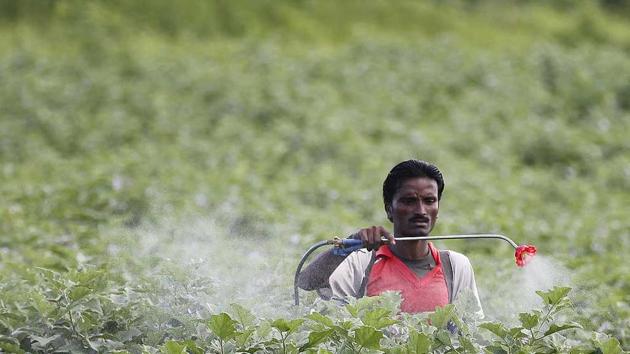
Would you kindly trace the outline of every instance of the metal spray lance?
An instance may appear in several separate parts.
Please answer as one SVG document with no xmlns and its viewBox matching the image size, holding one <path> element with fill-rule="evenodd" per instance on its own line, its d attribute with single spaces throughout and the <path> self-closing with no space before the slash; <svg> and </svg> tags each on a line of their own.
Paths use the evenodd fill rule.
<svg viewBox="0 0 630 354">
<path fill-rule="evenodd" d="M 499 239 L 508 242 L 515 250 L 515 262 L 518 267 L 524 267 L 536 253 L 536 247 L 532 245 L 518 245 L 506 236 L 498 234 L 462 234 L 460 235 L 428 236 L 416 237 L 402 237 L 394 238 L 397 242 L 401 241 L 434 240 L 473 239 Z M 320 241 L 309 248 L 302 257 L 300 262 L 297 267 L 294 279 L 294 299 L 295 305 L 299 305 L 298 280 L 302 267 L 310 254 L 320 247 L 328 245 L 334 246 L 333 253 L 340 256 L 346 256 L 359 249 L 366 247 L 361 240 L 355 239 L 341 239 L 337 237 L 331 240 Z M 380 244 L 388 244 L 390 240 L 383 238 Z"/>
</svg>

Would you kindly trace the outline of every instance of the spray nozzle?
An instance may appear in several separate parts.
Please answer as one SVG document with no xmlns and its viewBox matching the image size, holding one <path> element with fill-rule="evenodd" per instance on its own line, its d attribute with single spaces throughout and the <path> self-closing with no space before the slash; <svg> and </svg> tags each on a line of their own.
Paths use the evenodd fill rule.
<svg viewBox="0 0 630 354">
<path fill-rule="evenodd" d="M 530 262 L 532 258 L 533 258 L 537 251 L 536 247 L 533 245 L 521 245 L 515 248 L 515 261 L 518 267 L 523 267 Z"/>
</svg>

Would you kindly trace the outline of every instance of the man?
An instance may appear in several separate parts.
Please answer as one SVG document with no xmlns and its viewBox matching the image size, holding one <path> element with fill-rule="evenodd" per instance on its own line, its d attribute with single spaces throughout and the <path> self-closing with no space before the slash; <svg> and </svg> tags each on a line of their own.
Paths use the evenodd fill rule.
<svg viewBox="0 0 630 354">
<path fill-rule="evenodd" d="M 436 166 L 421 160 L 408 160 L 398 164 L 390 171 L 383 184 L 383 197 L 385 210 L 388 220 L 393 223 L 393 235 L 380 225 L 361 229 L 350 237 L 362 240 L 366 248 L 353 252 L 346 258 L 334 255 L 331 250 L 322 254 L 300 274 L 298 285 L 305 290 L 317 290 L 325 297 L 343 298 L 349 296 L 357 297 L 378 295 L 386 291 L 396 291 L 402 293 L 401 311 L 412 313 L 434 311 L 436 307 L 451 303 L 466 290 L 471 293 L 481 309 L 472 267 L 467 257 L 454 251 L 438 251 L 430 241 L 403 241 L 404 237 L 428 236 L 436 223 L 441 198 L 444 187 L 443 176 Z M 383 237 L 389 241 L 387 245 L 381 246 Z M 398 243 L 393 237 L 399 238 Z"/>
</svg>

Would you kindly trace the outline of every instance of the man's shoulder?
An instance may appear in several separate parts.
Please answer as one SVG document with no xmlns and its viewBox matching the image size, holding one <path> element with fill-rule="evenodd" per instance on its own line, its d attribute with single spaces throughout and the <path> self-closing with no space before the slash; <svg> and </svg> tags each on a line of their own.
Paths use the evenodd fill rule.
<svg viewBox="0 0 630 354">
<path fill-rule="evenodd" d="M 450 250 L 445 250 L 449 255 L 450 260 L 453 267 L 469 267 L 471 266 L 469 258 L 465 255 L 456 251 Z"/>
<path fill-rule="evenodd" d="M 372 251 L 369 251 L 365 249 L 359 249 L 349 254 L 341 264 L 337 268 L 333 273 L 333 275 L 339 275 L 339 273 L 343 274 L 349 272 L 359 274 L 365 271 L 370 263 L 372 255 Z"/>
<path fill-rule="evenodd" d="M 371 259 L 372 252 L 365 249 L 361 249 L 351 253 L 344 260 L 334 271 L 329 278 L 329 282 L 334 297 L 340 298 L 346 296 L 360 297 L 359 293 L 364 276 Z"/>
<path fill-rule="evenodd" d="M 370 261 L 372 255 L 372 251 L 368 251 L 367 249 L 360 249 L 351 253 L 346 259 L 346 261 L 352 262 L 354 263 L 363 264 Z"/>
</svg>

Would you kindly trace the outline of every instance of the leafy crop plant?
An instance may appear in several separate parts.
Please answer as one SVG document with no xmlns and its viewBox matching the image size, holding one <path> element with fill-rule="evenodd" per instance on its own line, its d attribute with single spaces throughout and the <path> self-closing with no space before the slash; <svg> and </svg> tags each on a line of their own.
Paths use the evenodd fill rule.
<svg viewBox="0 0 630 354">
<path fill-rule="evenodd" d="M 566 320 L 572 316 L 572 304 L 567 296 L 571 288 L 565 287 L 556 287 L 550 290 L 537 292 L 543 302 L 542 308 L 526 313 L 519 313 L 520 325 L 509 327 L 499 322 L 484 322 L 479 324 L 466 319 L 456 305 L 448 305 L 429 314 L 400 314 L 399 309 L 400 299 L 397 294 L 389 293 L 379 297 L 361 298 L 343 306 L 332 303 L 319 303 L 307 314 L 291 319 L 282 318 L 272 319 L 256 318 L 250 311 L 239 305 L 233 304 L 229 311 L 212 315 L 207 319 L 195 320 L 209 330 L 203 337 L 171 338 L 156 346 L 146 345 L 134 345 L 135 340 L 125 343 L 118 343 L 122 348 L 112 351 L 118 353 L 163 353 L 167 354 L 200 353 L 357 353 L 390 353 L 395 354 L 418 353 L 485 353 L 508 354 L 543 353 L 593 353 L 612 354 L 623 353 L 618 340 L 598 333 L 584 330 L 580 324 Z M 17 341 L 4 337 L 2 346 L 6 351 L 24 352 Z M 100 349 L 117 349 L 113 345 Z M 32 335 L 31 340 L 41 340 Z M 56 350 L 51 345 L 48 350 Z"/>
</svg>

